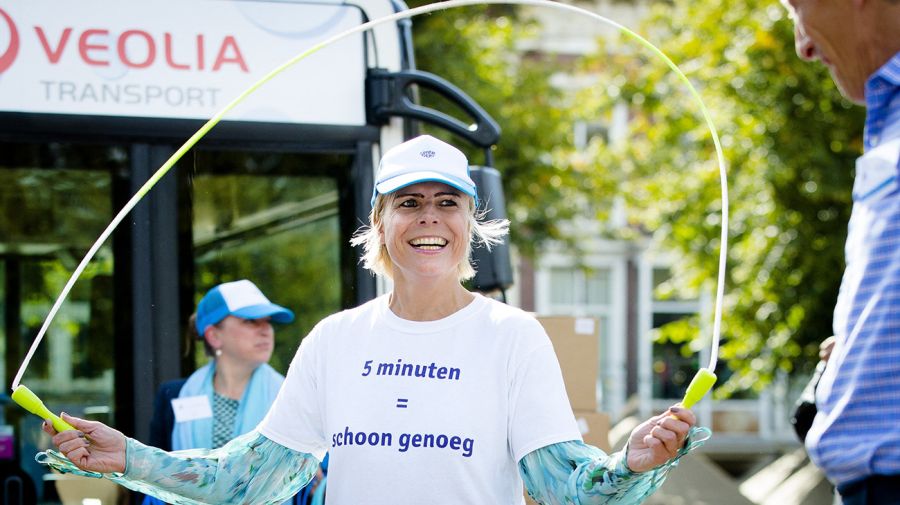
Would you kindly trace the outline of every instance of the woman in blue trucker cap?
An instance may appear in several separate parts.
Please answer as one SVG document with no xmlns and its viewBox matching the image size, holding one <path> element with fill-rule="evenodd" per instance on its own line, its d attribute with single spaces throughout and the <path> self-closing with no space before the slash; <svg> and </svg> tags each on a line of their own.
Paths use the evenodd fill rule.
<svg viewBox="0 0 900 505">
<path fill-rule="evenodd" d="M 145 446 L 102 424 L 64 416 L 79 432 L 56 433 L 50 425 L 43 427 L 71 462 L 52 452 L 44 460 L 55 468 L 70 472 L 79 468 L 103 472 L 115 482 L 183 503 L 279 503 L 307 483 L 326 450 L 330 457 L 327 505 L 440 504 L 522 505 L 524 488 L 541 504 L 639 504 L 661 484 L 671 467 L 696 444 L 688 439 L 696 417 L 679 404 L 635 427 L 625 448 L 611 455 L 584 443 L 564 389 L 561 371 L 549 338 L 538 321 L 526 312 L 467 290 L 461 283 L 475 274 L 469 255 L 473 242 L 488 246 L 500 242 L 509 229 L 506 220 L 483 222 L 476 214 L 477 190 L 468 172 L 467 158 L 455 147 L 429 136 L 419 136 L 388 151 L 382 159 L 375 182 L 370 221 L 351 241 L 364 247 L 363 263 L 369 270 L 392 281 L 390 292 L 358 307 L 324 318 L 303 341 L 271 410 L 255 430 L 212 452 L 178 454 Z"/>
<path fill-rule="evenodd" d="M 190 319 L 187 332 L 189 337 L 202 342 L 210 362 L 197 370 L 186 379 L 179 379 L 163 383 L 157 392 L 151 424 L 150 444 L 165 450 L 177 450 L 220 447 L 232 439 L 255 428 L 271 406 L 285 377 L 268 365 L 274 349 L 274 323 L 284 324 L 293 321 L 294 315 L 291 310 L 271 302 L 254 283 L 246 279 L 220 284 L 210 289 L 202 298 Z M 143 505 L 162 504 L 161 500 L 147 495 Z M 297 504 L 307 503 L 302 492 L 297 498 Z"/>
<path fill-rule="evenodd" d="M 272 323 L 290 323 L 295 317 L 291 310 L 273 303 L 249 279 L 218 284 L 208 291 L 198 304 L 189 332 L 203 342 L 207 355 L 213 359 L 186 379 L 164 384 L 162 390 L 171 390 L 180 383 L 176 397 L 167 402 L 157 402 L 152 428 L 155 445 L 173 450 L 220 447 L 233 438 L 252 430 L 266 414 L 285 378 L 268 364 L 274 349 L 274 331 Z M 173 423 L 169 426 L 160 426 L 160 414 L 171 413 Z"/>
</svg>

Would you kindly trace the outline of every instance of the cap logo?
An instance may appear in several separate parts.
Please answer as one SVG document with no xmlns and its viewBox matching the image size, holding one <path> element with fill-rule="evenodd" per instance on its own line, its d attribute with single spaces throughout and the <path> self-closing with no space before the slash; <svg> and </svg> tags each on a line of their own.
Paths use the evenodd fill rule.
<svg viewBox="0 0 900 505">
<path fill-rule="evenodd" d="M 435 151 L 431 150 L 427 150 L 420 152 L 420 155 L 425 158 L 432 158 L 436 155 Z"/>
</svg>

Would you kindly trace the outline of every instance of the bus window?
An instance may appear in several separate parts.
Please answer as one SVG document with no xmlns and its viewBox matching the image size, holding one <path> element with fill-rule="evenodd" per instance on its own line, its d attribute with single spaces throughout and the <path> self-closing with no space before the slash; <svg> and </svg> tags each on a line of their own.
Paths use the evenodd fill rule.
<svg viewBox="0 0 900 505">
<path fill-rule="evenodd" d="M 265 153 L 238 151 L 197 151 L 194 160 L 194 170 L 188 180 L 192 211 L 193 276 L 196 289 L 190 298 L 196 302 L 207 289 L 221 282 L 243 278 L 251 279 L 272 299 L 292 309 L 297 316 L 294 322 L 276 329 L 276 348 L 271 365 L 285 373 L 301 339 L 318 320 L 341 309 L 342 286 L 341 256 L 348 253 L 349 246 L 343 237 L 341 225 L 339 188 L 350 168 L 352 156 L 336 154 Z M 201 345 L 195 352 L 195 366 L 206 364 Z"/>
</svg>

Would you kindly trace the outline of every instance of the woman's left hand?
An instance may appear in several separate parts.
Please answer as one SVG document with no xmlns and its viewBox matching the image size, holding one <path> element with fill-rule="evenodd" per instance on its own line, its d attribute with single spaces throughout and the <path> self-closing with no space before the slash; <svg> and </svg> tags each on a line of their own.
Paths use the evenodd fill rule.
<svg viewBox="0 0 900 505">
<path fill-rule="evenodd" d="M 638 426 L 631 434 L 629 440 L 626 461 L 629 468 L 635 472 L 644 472 L 661 465 L 676 455 L 684 443 L 690 429 L 697 422 L 694 414 L 688 409 L 676 404 L 663 413 L 653 417 Z"/>
</svg>

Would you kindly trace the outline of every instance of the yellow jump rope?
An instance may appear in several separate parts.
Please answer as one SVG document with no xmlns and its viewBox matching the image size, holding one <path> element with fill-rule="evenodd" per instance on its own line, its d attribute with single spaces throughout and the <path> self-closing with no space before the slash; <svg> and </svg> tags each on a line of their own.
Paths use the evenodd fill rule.
<svg viewBox="0 0 900 505">
<path fill-rule="evenodd" d="M 354 34 L 368 30 L 382 24 L 414 17 L 422 14 L 466 6 L 495 4 L 526 5 L 559 10 L 593 19 L 612 26 L 637 41 L 664 61 L 687 87 L 698 104 L 711 134 L 715 147 L 719 167 L 722 199 L 722 222 L 714 321 L 709 366 L 699 370 L 692 380 L 682 401 L 685 407 L 690 408 L 706 395 L 716 381 L 715 369 L 717 364 L 723 300 L 727 246 L 728 211 L 728 197 L 725 161 L 718 135 L 709 113 L 698 92 L 677 65 L 655 46 L 639 35 L 618 23 L 593 12 L 574 6 L 547 0 L 449 0 L 426 5 L 383 17 L 364 23 L 333 36 L 315 45 L 274 69 L 250 86 L 213 116 L 170 157 L 127 202 L 93 244 L 70 277 L 51 309 L 22 363 L 11 386 L 13 400 L 28 411 L 51 423 L 58 432 L 75 429 L 50 411 L 36 395 L 21 383 L 25 370 L 64 300 L 83 271 L 102 245 L 124 218 L 170 169 L 232 109 L 274 77 L 311 55 L 335 42 Z"/>
</svg>

